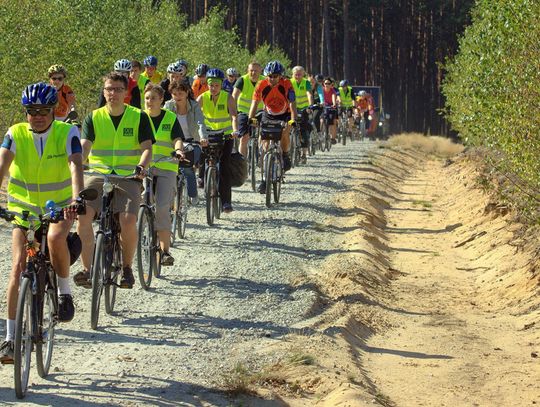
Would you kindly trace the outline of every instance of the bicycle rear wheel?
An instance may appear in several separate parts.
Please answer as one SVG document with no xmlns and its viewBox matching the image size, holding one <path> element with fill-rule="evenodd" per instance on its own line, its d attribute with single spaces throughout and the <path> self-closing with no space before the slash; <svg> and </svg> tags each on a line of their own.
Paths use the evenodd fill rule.
<svg viewBox="0 0 540 407">
<path fill-rule="evenodd" d="M 43 308 L 42 331 L 41 336 L 42 342 L 36 343 L 36 365 L 39 376 L 43 378 L 48 375 L 52 359 L 57 311 L 57 297 L 52 287 L 49 287 L 45 293 L 45 296 L 43 300 Z"/>
<path fill-rule="evenodd" d="M 32 335 L 37 328 L 37 305 L 34 301 L 31 288 L 32 282 L 30 278 L 24 277 L 20 283 L 15 326 L 14 355 L 14 374 L 15 390 L 17 398 L 21 399 L 25 396 L 28 385 L 30 370 L 32 346 Z"/>
<path fill-rule="evenodd" d="M 92 276 L 92 289 L 91 312 L 91 328 L 95 330 L 98 325 L 100 304 L 101 296 L 103 292 L 103 284 L 105 272 L 110 266 L 106 261 L 106 255 L 105 251 L 107 248 L 104 234 L 100 233 L 97 238 L 94 250 L 94 255 L 91 274 Z"/>
<path fill-rule="evenodd" d="M 274 201 L 277 205 L 279 202 L 281 190 L 282 176 L 282 167 L 280 158 L 275 158 L 274 160 L 272 172 L 273 174 L 272 182 L 273 194 Z"/>
<path fill-rule="evenodd" d="M 257 176 L 256 178 L 257 170 L 257 148 L 256 144 L 257 144 L 255 139 L 250 139 L 248 146 L 248 154 L 249 158 L 248 161 L 249 169 L 249 173 L 251 180 L 251 186 L 253 191 L 256 192 L 257 190 Z"/>
<path fill-rule="evenodd" d="M 215 167 L 209 167 L 207 170 L 205 187 L 206 191 L 206 210 L 207 224 L 211 227 L 214 223 L 216 204 L 217 197 L 215 197 L 217 189 L 216 182 L 216 171 Z"/>
<path fill-rule="evenodd" d="M 110 247 L 107 251 L 106 256 L 106 264 L 109 266 L 104 269 L 104 279 L 105 283 L 104 286 L 105 308 L 106 313 L 110 315 L 114 312 L 115 303 L 117 290 L 122 272 L 121 263 L 121 248 L 118 240 L 114 240 L 110 242 Z M 118 239 L 118 237 L 114 237 L 113 239 Z"/>
<path fill-rule="evenodd" d="M 178 218 L 176 231 L 178 238 L 182 239 L 185 238 L 185 234 L 187 222 L 188 206 L 188 194 L 186 182 L 186 178 L 182 175 L 179 180 L 178 187 L 177 220 Z"/>
<path fill-rule="evenodd" d="M 148 290 L 150 286 L 154 267 L 156 260 L 155 256 L 154 239 L 153 220 L 149 208 L 145 206 L 141 206 L 139 210 L 137 222 L 138 237 L 137 246 L 137 265 L 139 280 L 141 285 L 144 290 Z"/>
<path fill-rule="evenodd" d="M 272 199 L 272 183 L 273 185 L 272 171 L 274 164 L 275 156 L 271 153 L 267 153 L 267 155 L 265 158 L 265 176 L 266 184 L 265 199 L 266 207 L 269 208 L 271 207 Z"/>
</svg>

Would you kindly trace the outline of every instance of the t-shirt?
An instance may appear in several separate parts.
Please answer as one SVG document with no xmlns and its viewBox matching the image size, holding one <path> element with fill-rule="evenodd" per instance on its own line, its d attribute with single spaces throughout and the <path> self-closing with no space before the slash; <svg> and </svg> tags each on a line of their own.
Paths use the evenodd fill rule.
<svg viewBox="0 0 540 407">
<path fill-rule="evenodd" d="M 126 96 L 123 102 L 132 106 L 140 109 L 142 105 L 141 104 L 141 93 L 139 90 L 137 82 L 131 78 L 128 78 L 128 91 Z M 98 101 L 98 107 L 102 107 L 105 106 L 106 102 L 104 95 L 104 91 L 102 90 L 101 94 Z"/>
<path fill-rule="evenodd" d="M 153 145 L 155 141 L 152 128 L 150 124 L 148 116 L 145 112 L 141 111 L 141 117 L 139 125 L 138 139 L 140 144 L 145 141 L 151 140 Z M 81 138 L 93 142 L 95 141 L 95 134 L 93 122 L 92 113 L 89 113 L 86 117 L 83 123 L 82 129 L 82 133 Z M 117 129 L 123 116 L 123 112 L 120 116 L 110 116 L 113 123 L 115 129 Z"/>
<path fill-rule="evenodd" d="M 182 139 L 184 142 L 185 138 L 184 133 L 177 119 L 175 121 L 171 130 L 171 140 L 174 140 L 178 138 Z M 167 111 L 165 110 L 161 110 L 160 116 L 152 117 L 148 115 L 152 121 L 155 129 L 157 130 Z"/>
<path fill-rule="evenodd" d="M 289 79 L 281 78 L 276 86 L 271 86 L 268 78 L 267 78 L 258 83 L 253 94 L 252 100 L 263 101 L 267 113 L 274 115 L 279 115 L 289 111 L 289 104 L 295 101 L 295 92 Z"/>
<path fill-rule="evenodd" d="M 192 85 L 193 95 L 194 93 L 194 98 L 197 99 L 199 95 L 200 95 L 206 91 L 209 90 L 208 84 L 206 81 L 203 85 L 203 82 L 202 84 L 199 78 L 198 78 L 196 79 L 195 79 Z"/>
<path fill-rule="evenodd" d="M 337 93 L 334 87 L 329 90 L 323 89 L 324 101 L 324 105 L 327 106 L 333 106 L 334 104 L 333 100 L 332 95 L 336 95 L 337 97 Z"/>
<path fill-rule="evenodd" d="M 230 94 L 232 94 L 232 93 L 234 86 L 234 82 L 231 82 L 226 79 L 224 79 L 222 85 L 222 89 Z"/>
<path fill-rule="evenodd" d="M 55 119 L 62 121 L 66 118 L 69 112 L 70 107 L 75 104 L 75 96 L 73 91 L 68 85 L 64 84 L 58 92 L 58 102 L 57 106 L 54 111 Z"/>
<path fill-rule="evenodd" d="M 78 129 L 76 126 L 72 126 L 68 134 L 66 145 L 66 152 L 68 157 L 76 153 L 82 153 L 82 149 L 80 141 L 80 134 Z M 41 133 L 32 132 L 36 149 L 40 158 L 41 158 L 49 135 L 52 127 L 50 127 L 45 132 Z M 4 137 L 1 147 L 9 150 L 16 155 L 16 144 L 9 129 Z"/>
<path fill-rule="evenodd" d="M 244 79 L 243 77 L 239 77 L 235 83 L 233 87 L 239 89 L 241 92 L 243 89 L 244 83 Z M 255 87 L 258 81 L 252 82 L 254 81 L 251 81 L 253 86 Z"/>
</svg>

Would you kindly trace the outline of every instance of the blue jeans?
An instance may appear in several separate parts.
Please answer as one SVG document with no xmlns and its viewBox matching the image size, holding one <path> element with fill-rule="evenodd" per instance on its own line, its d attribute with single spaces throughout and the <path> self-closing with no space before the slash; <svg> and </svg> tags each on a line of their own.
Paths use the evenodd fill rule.
<svg viewBox="0 0 540 407">
<path fill-rule="evenodd" d="M 193 167 L 188 168 L 182 168 L 181 170 L 186 178 L 187 188 L 189 197 L 196 197 L 198 194 L 197 189 L 197 185 L 195 173 Z M 193 145 L 194 159 L 194 164 L 196 167 L 199 163 L 201 155 L 201 149 L 199 145 Z"/>
</svg>

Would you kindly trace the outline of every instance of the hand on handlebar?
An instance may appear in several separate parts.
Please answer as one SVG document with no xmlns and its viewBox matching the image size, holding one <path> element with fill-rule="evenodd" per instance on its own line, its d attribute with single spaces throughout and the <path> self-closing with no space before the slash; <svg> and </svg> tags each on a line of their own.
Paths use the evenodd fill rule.
<svg viewBox="0 0 540 407">
<path fill-rule="evenodd" d="M 288 121 L 288 124 L 293 127 L 296 127 L 297 125 L 297 124 L 296 120 L 292 119 Z"/>
<path fill-rule="evenodd" d="M 136 178 L 141 179 L 141 180 L 145 178 L 147 174 L 147 172 L 143 166 L 139 165 L 137 165 L 134 170 L 134 174 Z"/>
</svg>

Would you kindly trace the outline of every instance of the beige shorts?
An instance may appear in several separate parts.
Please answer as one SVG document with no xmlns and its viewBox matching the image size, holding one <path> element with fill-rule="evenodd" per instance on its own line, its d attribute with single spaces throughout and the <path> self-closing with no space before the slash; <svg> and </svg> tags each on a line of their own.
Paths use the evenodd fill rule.
<svg viewBox="0 0 540 407">
<path fill-rule="evenodd" d="M 112 204 L 114 213 L 121 213 L 126 212 L 132 214 L 137 215 L 141 200 L 142 184 L 134 180 L 126 179 L 111 179 L 111 183 L 118 185 L 119 188 L 116 189 Z M 98 213 L 100 212 L 102 203 L 103 177 L 96 176 L 85 177 L 85 188 L 92 188 L 98 190 L 98 198 L 92 201 L 88 201 L 87 205 L 92 208 Z"/>
</svg>

